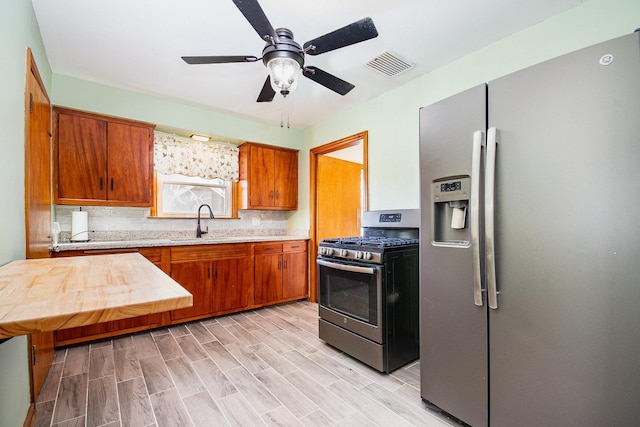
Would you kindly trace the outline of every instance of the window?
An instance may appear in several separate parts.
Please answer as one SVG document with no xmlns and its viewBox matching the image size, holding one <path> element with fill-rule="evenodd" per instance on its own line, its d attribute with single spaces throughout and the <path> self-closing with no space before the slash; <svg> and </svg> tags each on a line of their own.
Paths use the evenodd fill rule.
<svg viewBox="0 0 640 427">
<path fill-rule="evenodd" d="M 220 179 L 208 179 L 197 177 L 189 177 L 177 174 L 170 175 L 157 173 L 157 192 L 156 215 L 160 217 L 196 217 L 199 205 L 206 204 L 211 205 L 215 218 L 234 218 L 233 199 L 233 182 Z"/>
</svg>

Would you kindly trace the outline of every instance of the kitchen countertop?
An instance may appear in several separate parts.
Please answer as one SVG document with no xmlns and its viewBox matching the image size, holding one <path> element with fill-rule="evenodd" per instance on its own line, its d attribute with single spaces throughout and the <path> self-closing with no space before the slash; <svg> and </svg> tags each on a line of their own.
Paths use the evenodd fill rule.
<svg viewBox="0 0 640 427">
<path fill-rule="evenodd" d="M 76 250 L 90 250 L 153 247 L 196 245 L 233 243 L 246 243 L 276 241 L 303 240 L 307 240 L 310 238 L 303 236 L 279 235 L 277 236 L 244 236 L 203 238 L 187 237 L 160 239 L 117 240 L 106 240 L 83 242 L 69 242 L 59 243 L 54 249 L 55 252 Z"/>
<path fill-rule="evenodd" d="M 89 257 L 71 257 L 18 260 L 0 267 L 0 339 L 20 335 L 87 325 L 192 306 L 192 295 L 167 275 L 138 253 L 100 255 Z"/>
</svg>

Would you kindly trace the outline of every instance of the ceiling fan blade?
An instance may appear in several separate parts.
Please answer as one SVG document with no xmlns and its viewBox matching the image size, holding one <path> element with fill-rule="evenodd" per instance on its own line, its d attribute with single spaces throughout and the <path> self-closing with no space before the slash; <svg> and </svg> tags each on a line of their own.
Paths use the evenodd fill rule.
<svg viewBox="0 0 640 427">
<path fill-rule="evenodd" d="M 212 64 L 223 63 L 246 62 L 255 62 L 259 60 L 259 58 L 252 56 L 183 56 L 181 57 L 187 64 Z"/>
<path fill-rule="evenodd" d="M 267 76 L 267 79 L 266 79 L 262 89 L 258 97 L 257 102 L 271 102 L 273 99 L 276 93 L 273 89 L 270 83 L 270 76 Z"/>
<path fill-rule="evenodd" d="M 233 0 L 233 2 L 245 17 L 262 39 L 265 41 L 277 40 L 277 36 L 275 31 L 257 0 Z"/>
<path fill-rule="evenodd" d="M 347 46 L 371 39 L 378 36 L 377 30 L 371 18 L 368 17 L 331 32 L 305 43 L 303 47 L 306 53 L 310 55 L 317 55 Z"/>
<path fill-rule="evenodd" d="M 343 80 L 316 67 L 310 66 L 304 68 L 303 73 L 304 76 L 314 81 L 339 94 L 344 96 L 354 88 L 354 85 Z"/>
</svg>

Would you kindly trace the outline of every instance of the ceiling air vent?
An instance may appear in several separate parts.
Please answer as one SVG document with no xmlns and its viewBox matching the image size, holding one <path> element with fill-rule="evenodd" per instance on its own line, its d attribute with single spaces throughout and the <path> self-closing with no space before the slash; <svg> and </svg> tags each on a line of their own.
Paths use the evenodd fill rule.
<svg viewBox="0 0 640 427">
<path fill-rule="evenodd" d="M 365 64 L 365 66 L 375 71 L 388 77 L 393 77 L 410 69 L 414 68 L 415 64 L 389 51 L 386 51 L 371 60 Z"/>
</svg>

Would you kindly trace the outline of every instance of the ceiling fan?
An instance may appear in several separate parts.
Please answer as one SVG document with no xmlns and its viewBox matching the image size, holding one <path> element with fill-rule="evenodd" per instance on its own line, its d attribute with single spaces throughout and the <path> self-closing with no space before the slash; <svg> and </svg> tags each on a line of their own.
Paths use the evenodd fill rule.
<svg viewBox="0 0 640 427">
<path fill-rule="evenodd" d="M 245 17 L 266 44 L 262 52 L 262 58 L 258 58 L 254 56 L 183 56 L 182 59 L 189 64 L 209 64 L 243 62 L 255 62 L 262 60 L 269 73 L 256 102 L 271 102 L 278 91 L 285 97 L 296 88 L 300 69 L 304 76 L 341 95 L 345 95 L 356 86 L 316 67 L 304 65 L 305 61 L 305 55 L 317 55 L 377 37 L 378 33 L 371 18 L 365 18 L 305 43 L 302 47 L 294 40 L 292 31 L 287 28 L 279 28 L 274 30 L 257 0 L 231 0 Z"/>
</svg>

